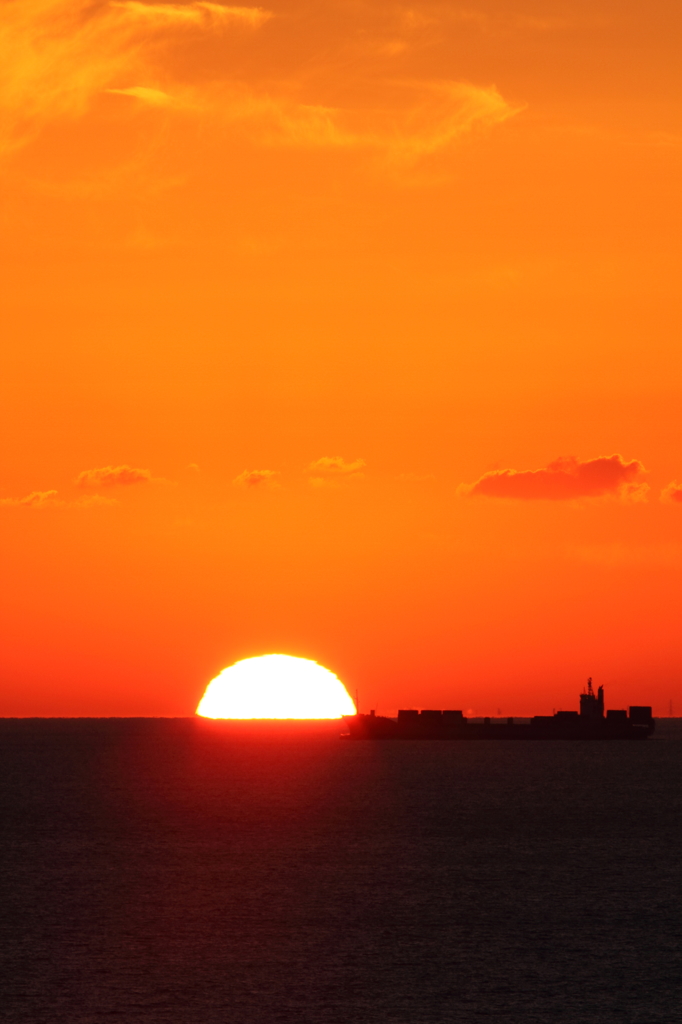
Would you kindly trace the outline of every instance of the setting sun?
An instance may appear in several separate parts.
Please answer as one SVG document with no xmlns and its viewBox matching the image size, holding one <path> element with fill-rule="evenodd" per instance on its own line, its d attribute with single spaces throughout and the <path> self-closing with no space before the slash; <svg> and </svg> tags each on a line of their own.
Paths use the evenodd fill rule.
<svg viewBox="0 0 682 1024">
<path fill-rule="evenodd" d="M 346 714 L 355 714 L 355 707 L 342 682 L 329 670 L 311 660 L 279 654 L 272 654 L 243 660 L 223 670 L 207 687 L 196 713 L 206 718 L 245 719 L 337 719 Z"/>
</svg>

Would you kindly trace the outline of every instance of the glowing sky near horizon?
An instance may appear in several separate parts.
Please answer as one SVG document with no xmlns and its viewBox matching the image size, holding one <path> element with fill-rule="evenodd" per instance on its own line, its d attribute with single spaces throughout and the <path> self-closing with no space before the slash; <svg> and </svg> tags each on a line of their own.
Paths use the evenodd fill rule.
<svg viewBox="0 0 682 1024">
<path fill-rule="evenodd" d="M 682 360 L 679 276 L 682 157 L 680 39 L 682 10 L 677 0 L 471 0 L 467 4 L 288 0 L 253 5 L 137 0 L 5 0 L 0 31 L 0 210 L 2 222 L 0 425 L 3 441 L 0 481 L 0 715 L 189 715 L 220 667 L 273 650 L 327 664 L 369 708 L 460 707 L 479 714 L 525 715 L 575 707 L 584 678 L 604 684 L 612 707 L 651 703 L 658 714 L 682 708 L 678 610 L 682 596 L 682 451 L 678 440 Z"/>
</svg>

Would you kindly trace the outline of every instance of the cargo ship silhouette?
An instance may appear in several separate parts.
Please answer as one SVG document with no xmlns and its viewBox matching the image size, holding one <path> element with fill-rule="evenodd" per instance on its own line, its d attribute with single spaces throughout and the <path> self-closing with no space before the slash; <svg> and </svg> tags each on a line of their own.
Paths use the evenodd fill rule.
<svg viewBox="0 0 682 1024">
<path fill-rule="evenodd" d="M 502 722 L 484 718 L 482 723 L 469 721 L 460 710 L 399 710 L 397 719 L 379 716 L 373 712 L 344 717 L 348 731 L 343 738 L 354 740 L 556 740 L 644 740 L 654 731 L 655 725 L 651 706 L 630 706 L 628 710 L 604 710 L 604 687 L 600 686 L 595 695 L 591 677 L 580 697 L 580 711 L 559 711 L 551 716 L 534 716 L 529 721 L 515 722 L 512 717 Z"/>
</svg>

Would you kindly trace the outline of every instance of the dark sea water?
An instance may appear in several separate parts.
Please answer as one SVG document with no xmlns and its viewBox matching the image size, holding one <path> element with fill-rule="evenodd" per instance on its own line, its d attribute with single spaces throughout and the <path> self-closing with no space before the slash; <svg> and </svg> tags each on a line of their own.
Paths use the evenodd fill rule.
<svg viewBox="0 0 682 1024">
<path fill-rule="evenodd" d="M 516 1024 L 675 1024 L 682 1019 L 682 722 L 660 722 L 657 738 L 641 743 L 614 742 L 342 743 L 336 726 L 267 735 L 190 720 L 0 720 L 2 887 L 0 1020 L 79 1024 L 224 1024 L 429 1024 L 501 1021 Z"/>
</svg>

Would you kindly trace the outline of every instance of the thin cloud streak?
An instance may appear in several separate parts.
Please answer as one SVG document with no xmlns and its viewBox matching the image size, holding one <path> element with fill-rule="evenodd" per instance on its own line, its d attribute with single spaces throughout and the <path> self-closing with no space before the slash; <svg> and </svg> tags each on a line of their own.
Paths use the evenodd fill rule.
<svg viewBox="0 0 682 1024">
<path fill-rule="evenodd" d="M 148 4 L 133 0 L 120 0 L 109 5 L 114 8 L 118 8 L 148 24 L 173 25 L 183 26 L 192 25 L 204 26 L 212 23 L 241 25 L 253 28 L 257 28 L 273 17 L 272 13 L 260 8 L 237 6 L 226 6 L 209 2 L 195 2 L 187 4 Z"/>
<path fill-rule="evenodd" d="M 75 482 L 77 487 L 84 488 L 110 487 L 117 486 L 128 486 L 150 482 L 152 478 L 149 470 L 136 468 L 126 465 L 115 466 L 109 466 L 83 471 L 78 476 Z"/>
<path fill-rule="evenodd" d="M 107 89 L 106 93 L 114 95 L 128 96 L 139 100 L 151 106 L 164 107 L 170 107 L 180 105 L 178 100 L 167 93 L 160 90 L 141 86 L 135 86 L 123 89 Z"/>
<path fill-rule="evenodd" d="M 22 498 L 0 498 L 0 507 L 6 507 L 38 509 L 68 509 L 72 508 L 81 509 L 119 504 L 116 500 L 96 495 L 69 501 L 58 498 L 58 490 L 49 490 L 45 491 L 34 491 Z"/>
</svg>

